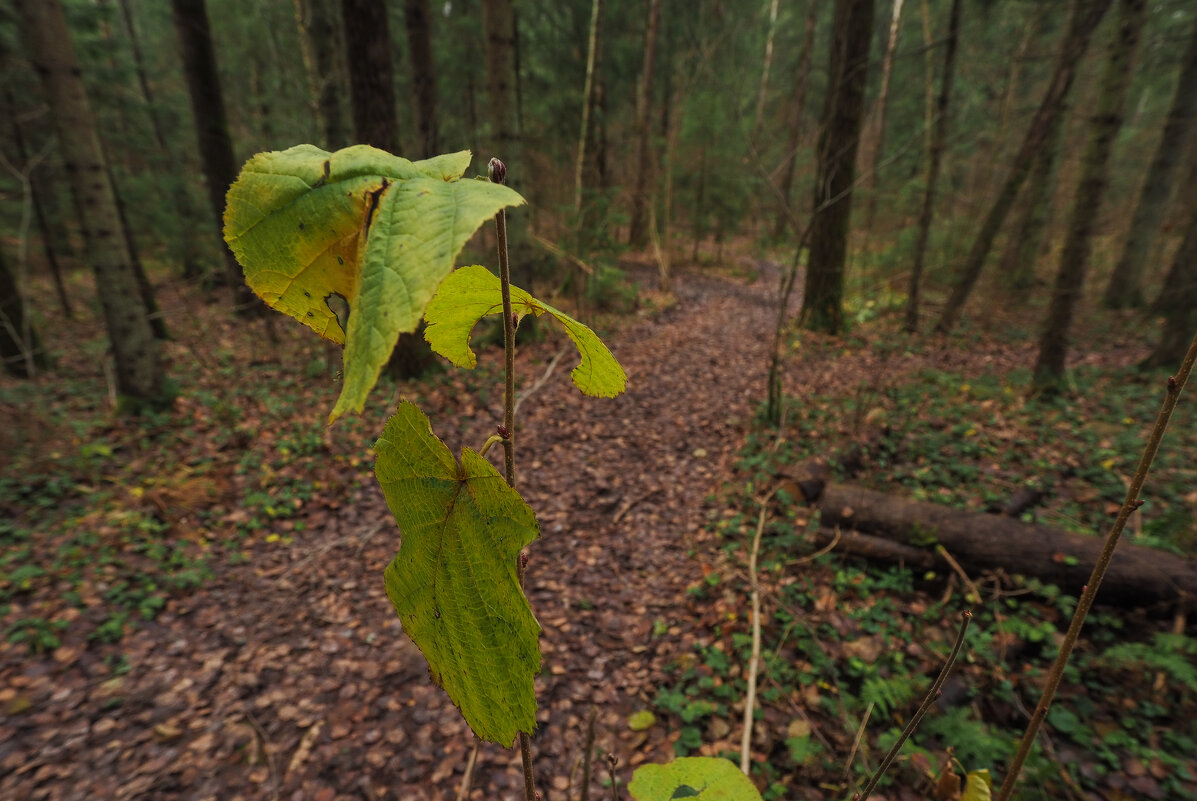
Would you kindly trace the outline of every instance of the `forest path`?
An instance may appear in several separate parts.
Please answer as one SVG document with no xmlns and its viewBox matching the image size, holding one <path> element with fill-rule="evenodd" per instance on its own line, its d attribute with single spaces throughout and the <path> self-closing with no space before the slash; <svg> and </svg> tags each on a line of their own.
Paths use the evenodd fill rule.
<svg viewBox="0 0 1197 801">
<path fill-rule="evenodd" d="M 402 633 L 380 581 L 399 539 L 379 491 L 373 482 L 275 551 L 259 552 L 245 565 L 217 567 L 217 575 L 126 635 L 120 671 L 67 649 L 24 663 L 4 702 L 30 704 L 0 723 L 0 798 L 27 799 L 454 799 L 474 738 L 445 694 L 428 680 L 425 660 Z M 534 738 L 539 785 L 547 799 L 562 799 L 578 760 L 591 704 L 599 706 L 595 746 L 619 755 L 621 784 L 638 764 L 672 755 L 667 726 L 632 733 L 626 715 L 649 706 L 671 662 L 711 636 L 694 614 L 686 589 L 701 580 L 709 546 L 698 541 L 710 509 L 705 500 L 728 479 L 752 409 L 764 397 L 766 357 L 774 319 L 775 273 L 748 284 L 723 277 L 677 275 L 677 305 L 628 324 L 609 342 L 630 376 L 628 392 L 613 400 L 583 398 L 569 382 L 570 350 L 552 376 L 523 403 L 518 420 L 518 487 L 538 514 L 543 534 L 532 546 L 526 584 L 532 607 L 542 625 L 543 670 L 537 682 L 541 724 Z M 518 752 L 485 743 L 480 749 L 471 798 L 516 799 L 523 795 Z M 460 433 L 442 408 L 428 408 L 436 428 L 455 451 L 460 441 L 478 447 L 501 417 L 501 393 L 492 391 L 466 405 L 486 408 Z M 543 342 L 521 349 L 520 377 L 532 384 L 561 343 Z M 606 766 L 596 764 L 591 797 L 598 797 Z M 27 698 L 21 687 L 45 689 Z"/>
</svg>

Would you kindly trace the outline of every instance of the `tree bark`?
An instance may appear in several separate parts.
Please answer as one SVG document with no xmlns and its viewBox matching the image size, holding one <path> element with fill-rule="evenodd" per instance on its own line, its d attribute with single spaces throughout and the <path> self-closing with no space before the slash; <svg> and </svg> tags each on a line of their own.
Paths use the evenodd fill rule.
<svg viewBox="0 0 1197 801">
<path fill-rule="evenodd" d="M 1075 0 L 1052 79 L 1011 166 L 1010 171 L 987 215 L 960 270 L 959 276 L 935 329 L 939 333 L 946 333 L 954 326 L 964 305 L 981 272 L 994 241 L 1030 171 L 1035 155 L 1048 137 L 1053 125 L 1059 124 L 1066 97 L 1075 78 L 1078 63 L 1086 51 L 1093 33 L 1112 0 Z"/>
<path fill-rule="evenodd" d="M 222 222 L 226 192 L 236 178 L 237 166 L 228 127 L 220 80 L 210 33 L 209 21 L 204 0 L 172 0 L 173 21 L 179 37 L 184 71 L 196 128 L 199 153 L 211 209 L 224 256 L 227 280 L 233 289 L 236 308 L 239 314 L 251 314 L 258 309 L 255 300 L 243 279 L 241 270 L 230 250 L 224 243 Z"/>
<path fill-rule="evenodd" d="M 1063 134 L 1064 124 L 1056 124 L 1037 154 L 1021 198 L 1021 210 L 1007 242 L 1000 266 L 1000 273 L 1007 278 L 1007 285 L 1014 298 L 1025 299 L 1033 286 L 1038 258 L 1048 222 L 1056 163 Z"/>
<path fill-rule="evenodd" d="M 16 0 L 22 35 L 48 101 L 80 217 L 86 246 L 85 258 L 95 272 L 97 293 L 102 306 L 114 358 L 117 390 L 126 400 L 126 408 L 133 412 L 144 406 L 163 405 L 169 401 L 160 351 L 142 302 L 117 207 L 114 192 L 60 3 L 56 0 Z"/>
<path fill-rule="evenodd" d="M 913 548 L 940 561 L 928 547 L 929 541 L 942 546 L 969 572 L 1001 568 L 1008 573 L 1032 576 L 1059 585 L 1064 592 L 1080 594 L 1102 547 L 1101 538 L 1018 521 L 1010 517 L 971 512 L 937 504 L 911 501 L 856 487 L 832 484 L 825 486 L 818 501 L 821 524 L 828 529 L 837 527 L 878 537 L 901 546 L 893 552 L 896 557 L 910 555 L 904 548 Z M 1197 595 L 1197 559 L 1184 557 L 1124 542 L 1102 583 L 1100 601 L 1130 608 L 1172 603 Z"/>
<path fill-rule="evenodd" d="M 341 5 L 347 52 L 352 55 L 347 59 L 354 127 L 354 136 L 358 143 L 365 144 L 393 153 L 400 153 L 399 129 L 395 97 L 392 46 L 384 0 L 342 0 Z"/>
<path fill-rule="evenodd" d="M 436 82 L 431 49 L 432 35 L 428 0 L 405 0 L 404 9 L 412 74 L 413 103 L 416 114 L 416 125 L 419 143 L 419 157 L 428 159 L 439 152 L 439 139 L 436 108 Z"/>
<path fill-rule="evenodd" d="M 830 47 L 828 92 L 825 100 L 819 144 L 809 255 L 805 278 L 801 321 L 805 328 L 837 335 L 841 330 L 843 281 L 857 153 L 860 137 L 874 13 L 874 0 L 837 0 Z"/>
<path fill-rule="evenodd" d="M 779 0 L 770 0 L 769 15 L 769 23 L 763 60 L 762 70 L 754 118 L 753 130 L 751 140 L 754 143 L 758 142 L 763 121 L 768 91 L 768 84 L 772 65 L 774 50 L 774 45 L 779 7 Z"/>
<path fill-rule="evenodd" d="M 1164 318 L 1160 341 L 1144 363 L 1145 367 L 1175 367 L 1182 359 L 1197 327 L 1197 157 L 1190 162 L 1185 182 L 1181 184 L 1188 217 L 1181 243 L 1175 255 L 1153 310 Z"/>
<path fill-rule="evenodd" d="M 1092 238 L 1109 178 L 1109 161 L 1123 118 L 1127 91 L 1133 69 L 1138 42 L 1147 14 L 1147 0 L 1119 0 L 1119 14 L 1115 40 L 1111 46 L 1090 131 L 1065 241 L 1062 250 L 1058 274 L 1042 334 L 1032 384 L 1038 392 L 1058 392 L 1064 379 L 1071 323 L 1075 307 L 1081 296 L 1092 247 Z"/>
<path fill-rule="evenodd" d="M 308 80 L 312 113 L 319 121 L 323 141 L 322 146 L 328 150 L 337 150 L 349 144 L 348 132 L 344 123 L 340 98 L 343 93 L 337 55 L 342 47 L 337 17 L 328 0 L 294 0 L 301 44 Z"/>
<path fill-rule="evenodd" d="M 660 18 L 660 0 L 649 0 L 643 63 L 637 96 L 636 146 L 637 155 L 629 233 L 629 243 L 632 247 L 643 248 L 648 242 L 648 212 L 650 179 L 652 170 L 650 161 L 652 81 Z"/>
<path fill-rule="evenodd" d="M 947 145 L 949 103 L 959 42 L 961 0 L 953 0 L 950 13 L 941 89 L 936 101 L 936 108 L 929 151 L 925 191 L 919 217 L 917 235 L 913 257 L 905 324 L 906 331 L 913 333 L 917 330 L 920 298 L 920 285 L 934 212 L 936 192 L 942 157 Z"/>
<path fill-rule="evenodd" d="M 51 366 L 36 330 L 25 314 L 25 301 L 16 277 L 0 248 L 0 359 L 5 373 L 20 378 L 31 378 Z"/>
<path fill-rule="evenodd" d="M 1181 172 L 1186 142 L 1191 141 L 1197 109 L 1197 17 L 1195 17 L 1171 105 L 1157 149 L 1139 194 L 1121 255 L 1109 280 L 1103 296 L 1103 304 L 1109 308 L 1130 308 L 1142 306 L 1144 300 L 1142 282 L 1147 260 L 1155 242 L 1175 180 Z"/>
<path fill-rule="evenodd" d="M 783 170 L 778 189 L 782 201 L 774 226 L 773 233 L 774 239 L 780 239 L 786 228 L 793 225 L 794 215 L 790 200 L 803 127 L 804 111 L 814 40 L 819 0 L 807 0 L 808 4 L 800 55 L 795 76 L 788 119 L 788 135 Z"/>
<path fill-rule="evenodd" d="M 582 113 L 575 168 L 574 210 L 580 226 L 584 184 L 584 177 L 588 143 L 592 135 L 591 128 L 594 115 L 595 97 L 595 81 L 599 47 L 599 33 L 603 0 L 593 0 L 589 27 L 586 74 L 584 84 L 582 102 Z"/>
<path fill-rule="evenodd" d="M 876 213 L 876 197 L 881 160 L 883 156 L 888 99 L 894 59 L 900 31 L 901 16 L 905 0 L 893 0 L 893 7 L 887 42 L 882 64 L 882 74 L 878 97 L 875 107 L 872 141 L 869 151 L 871 155 L 868 176 L 870 189 L 866 217 L 866 227 L 871 230 Z"/>
</svg>

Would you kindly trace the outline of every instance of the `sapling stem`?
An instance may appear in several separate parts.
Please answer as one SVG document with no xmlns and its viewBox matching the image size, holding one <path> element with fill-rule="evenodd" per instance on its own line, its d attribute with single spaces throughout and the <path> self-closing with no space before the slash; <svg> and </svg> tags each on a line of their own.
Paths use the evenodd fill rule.
<svg viewBox="0 0 1197 801">
<path fill-rule="evenodd" d="M 1111 528 L 1089 579 L 1082 592 L 1068 630 L 1060 646 L 1060 650 L 1048 676 L 1042 695 L 1034 711 L 996 799 L 1000 801 L 1008 801 L 1041 726 L 1047 715 L 1087 615 L 1110 564 L 1120 537 L 1131 514 L 1144 503 L 1138 497 L 1157 452 L 1180 394 L 1197 360 L 1197 336 L 1195 336 L 1176 375 L 1168 378 L 1164 399 L 1119 513 Z"/>
<path fill-rule="evenodd" d="M 853 801 L 867 801 L 869 796 L 896 758 L 899 751 L 909 737 L 917 728 L 923 717 L 938 697 L 941 689 L 951 671 L 964 643 L 965 637 L 972 614 L 968 609 L 961 613 L 962 620 L 955 643 L 944 665 L 915 714 L 902 731 L 899 737 L 881 762 L 863 791 L 852 796 Z"/>
<path fill-rule="evenodd" d="M 515 319 L 512 312 L 510 267 L 507 240 L 505 212 L 501 209 L 495 216 L 500 285 L 503 308 L 504 352 L 504 415 L 500 438 L 504 447 L 504 466 L 505 478 L 510 488 L 515 488 L 515 427 L 514 423 L 515 403 Z M 518 734 L 525 788 L 525 801 L 537 801 L 535 786 L 530 736 L 522 731 Z M 489 163 L 490 181 L 500 184 L 504 183 L 507 169 L 501 160 L 493 157 Z M 522 556 L 519 571 L 521 583 L 523 578 Z"/>
<path fill-rule="evenodd" d="M 479 452 L 479 456 L 485 456 L 492 446 L 497 443 L 504 441 L 504 437 L 496 433 L 487 439 Z"/>
</svg>

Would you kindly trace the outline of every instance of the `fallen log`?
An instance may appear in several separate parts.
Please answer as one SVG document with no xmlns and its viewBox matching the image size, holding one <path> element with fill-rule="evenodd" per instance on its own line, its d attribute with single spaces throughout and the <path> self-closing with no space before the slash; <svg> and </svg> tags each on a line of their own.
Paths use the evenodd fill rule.
<svg viewBox="0 0 1197 801">
<path fill-rule="evenodd" d="M 932 549 L 940 544 L 969 572 L 998 568 L 1053 583 L 1069 594 L 1078 595 L 1088 580 L 1102 546 L 1102 538 L 1078 534 L 1043 525 L 1028 524 L 1009 517 L 972 512 L 931 503 L 913 501 L 862 488 L 825 483 L 817 499 L 823 526 L 886 539 L 904 547 L 886 556 L 875 542 L 860 541 L 883 559 L 903 558 L 908 563 L 914 562 L 909 548 L 919 549 L 938 561 Z M 1122 541 L 1119 545 L 1096 601 L 1130 608 L 1180 604 L 1190 607 L 1197 599 L 1197 560 Z M 845 540 L 844 547 L 849 550 L 853 541 Z"/>
</svg>

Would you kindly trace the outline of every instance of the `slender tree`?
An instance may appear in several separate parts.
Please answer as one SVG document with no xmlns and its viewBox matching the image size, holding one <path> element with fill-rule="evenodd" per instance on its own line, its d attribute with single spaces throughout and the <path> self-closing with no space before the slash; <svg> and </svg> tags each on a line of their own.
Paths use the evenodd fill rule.
<svg viewBox="0 0 1197 801">
<path fill-rule="evenodd" d="M 949 123 L 948 112 L 959 42 L 961 0 L 953 0 L 949 17 L 949 25 L 945 50 L 942 82 L 935 106 L 935 115 L 927 160 L 926 185 L 918 222 L 917 235 L 912 263 L 908 302 L 905 321 L 905 330 L 914 333 L 918 326 L 920 284 L 934 212 L 934 207 L 941 162 L 946 147 Z"/>
<path fill-rule="evenodd" d="M 179 39 L 185 77 L 196 127 L 199 153 L 211 209 L 219 240 L 223 243 L 222 221 L 225 194 L 237 175 L 237 164 L 229 131 L 206 7 L 205 0 L 172 0 L 173 20 Z M 237 311 L 242 314 L 253 313 L 258 307 L 242 276 L 240 268 L 227 246 L 222 246 L 228 283 L 233 289 Z"/>
<path fill-rule="evenodd" d="M 341 6 L 347 52 L 353 55 L 347 59 L 354 126 L 354 136 L 358 143 L 370 145 L 394 153 L 400 152 L 399 129 L 395 98 L 392 42 L 389 32 L 385 0 L 341 0 Z"/>
<path fill-rule="evenodd" d="M 883 157 L 888 100 L 894 61 L 899 37 L 904 0 L 893 0 L 891 18 L 886 46 L 882 62 L 881 82 L 871 121 L 872 128 L 871 143 L 866 152 L 870 153 L 870 162 L 867 175 L 870 187 L 866 217 L 866 228 L 871 231 L 876 211 L 878 178 Z"/>
<path fill-rule="evenodd" d="M 17 280 L 1 248 L 0 250 L 0 361 L 3 365 L 3 371 L 15 377 L 24 378 L 34 377 L 37 373 L 50 367 L 49 358 L 43 347 L 37 331 L 26 313 L 26 303 Z"/>
<path fill-rule="evenodd" d="M 1063 382 L 1072 316 L 1082 293 L 1092 245 L 1092 235 L 1096 225 L 1108 180 L 1110 158 L 1122 121 L 1139 38 L 1147 15 L 1147 0 L 1119 0 L 1118 24 L 1102 78 L 1069 222 L 1068 230 L 1061 254 L 1058 274 L 1040 342 L 1033 380 L 1036 390 L 1044 392 L 1056 391 Z"/>
<path fill-rule="evenodd" d="M 593 135 L 592 129 L 596 99 L 596 77 L 599 47 L 599 33 L 603 0 L 593 0 L 589 27 L 586 74 L 583 91 L 581 121 L 575 166 L 575 175 L 574 210 L 580 221 L 583 198 L 584 177 L 588 143 Z"/>
<path fill-rule="evenodd" d="M 154 336 L 136 280 L 113 189 L 79 67 L 59 0 L 16 0 L 22 37 L 41 81 L 50 110 L 80 216 L 85 244 L 85 258 L 95 272 L 97 293 L 102 307 L 114 358 L 117 390 L 126 399 L 128 410 L 167 403 L 168 396 L 159 345 Z"/>
<path fill-rule="evenodd" d="M 629 243 L 634 247 L 644 247 L 648 241 L 648 212 L 651 165 L 651 122 L 652 81 L 656 54 L 661 5 L 660 0 L 648 0 L 643 63 L 637 94 L 636 119 L 636 163 L 629 234 Z"/>
<path fill-rule="evenodd" d="M 1144 362 L 1144 367 L 1172 367 L 1181 360 L 1197 328 L 1197 157 L 1190 160 L 1185 181 L 1180 185 L 1182 201 L 1187 211 L 1187 217 L 1180 246 L 1175 253 L 1160 293 L 1154 305 L 1154 311 L 1163 317 L 1161 336 L 1151 355 Z"/>
<path fill-rule="evenodd" d="M 774 238 L 780 239 L 787 227 L 791 225 L 794 216 L 790 202 L 799 149 L 804 125 L 804 112 L 814 41 L 819 0 L 807 0 L 807 9 L 800 55 L 797 63 L 788 115 L 787 140 L 782 173 L 778 187 L 779 196 L 782 202 L 779 208 L 773 231 Z"/>
<path fill-rule="evenodd" d="M 769 22 L 764 53 L 762 70 L 757 99 L 751 141 L 754 143 L 758 141 L 764 117 L 768 91 L 768 86 L 774 54 L 774 46 L 779 8 L 779 0 L 770 0 L 769 9 Z"/>
<path fill-rule="evenodd" d="M 820 131 L 814 201 L 814 216 L 811 223 L 809 254 L 805 278 L 801 320 L 804 327 L 837 335 L 842 327 L 842 294 L 856 160 L 860 136 L 874 15 L 874 0 L 837 0 L 833 23 L 828 72 L 829 82 Z"/>
<path fill-rule="evenodd" d="M 1009 172 L 985 218 L 962 265 L 955 284 L 935 329 L 938 333 L 946 333 L 953 327 L 970 293 L 981 273 L 994 241 L 1031 169 L 1035 155 L 1051 133 L 1052 126 L 1058 124 L 1067 95 L 1075 78 L 1077 66 L 1087 49 L 1094 30 L 1110 5 L 1111 0 L 1075 0 L 1051 81 L 1022 141 Z"/>
<path fill-rule="evenodd" d="M 436 86 L 431 47 L 432 39 L 428 0 L 404 0 L 405 19 L 412 72 L 412 88 L 418 138 L 418 153 L 423 159 L 438 154 L 439 141 L 436 107 Z"/>
<path fill-rule="evenodd" d="M 1149 255 L 1152 251 L 1176 177 L 1181 171 L 1186 143 L 1192 140 L 1197 114 L 1197 14 L 1191 32 L 1181 66 L 1171 106 L 1153 159 L 1139 193 L 1121 255 L 1105 289 L 1103 304 L 1110 308 L 1128 308 L 1141 306 L 1143 302 L 1142 278 Z"/>
<path fill-rule="evenodd" d="M 308 78 L 310 108 L 320 125 L 323 147 L 331 151 L 349 145 L 349 137 L 342 110 L 343 79 L 337 56 L 341 46 L 339 19 L 329 0 L 293 0 L 303 59 Z"/>
<path fill-rule="evenodd" d="M 1021 208 L 1001 259 L 1000 272 L 1006 278 L 1005 283 L 1014 298 L 1025 298 L 1034 284 L 1035 270 L 1047 227 L 1057 162 L 1064 128 L 1062 122 L 1054 126 L 1037 154 L 1021 198 Z"/>
</svg>

